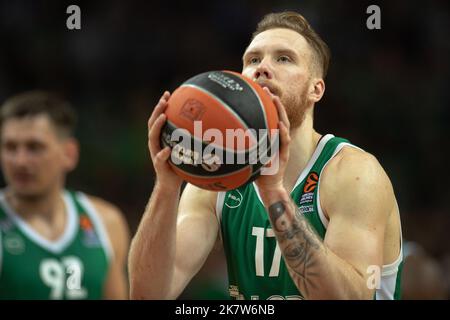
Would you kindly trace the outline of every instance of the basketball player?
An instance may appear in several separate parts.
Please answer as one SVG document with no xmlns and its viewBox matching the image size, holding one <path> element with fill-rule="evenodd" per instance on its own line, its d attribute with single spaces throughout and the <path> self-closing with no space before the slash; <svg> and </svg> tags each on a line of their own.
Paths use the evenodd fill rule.
<svg viewBox="0 0 450 320">
<path fill-rule="evenodd" d="M 171 150 L 159 148 L 159 133 L 165 121 L 164 113 L 170 93 L 164 93 L 149 120 L 149 148 L 157 176 L 156 184 L 131 247 L 130 262 L 131 297 L 137 299 L 165 298 L 172 299 L 178 296 L 203 264 L 216 240 L 220 239 L 223 243 L 227 258 L 230 297 L 241 299 L 399 299 L 400 277 L 402 265 L 401 232 L 399 213 L 391 182 L 376 158 L 345 140 L 329 134 L 323 135 L 315 131 L 313 125 L 314 106 L 323 96 L 325 89 L 324 80 L 329 62 L 329 49 L 300 13 L 286 12 L 264 16 L 243 56 L 243 74 L 255 80 L 271 94 L 280 116 L 280 167 L 276 175 L 261 175 L 255 182 L 226 193 L 205 191 L 191 185 L 185 187 L 180 202 L 176 201 L 183 181 L 171 170 L 167 161 Z"/>
<path fill-rule="evenodd" d="M 404 261 L 404 266 L 402 274 L 402 300 L 444 300 L 448 299 L 448 292 L 449 290 L 447 281 L 442 280 L 447 278 L 444 269 L 437 259 L 427 252 L 423 246 L 416 242 L 412 241 L 405 241 L 403 249 Z"/>
<path fill-rule="evenodd" d="M 69 104 L 58 97 L 46 92 L 33 91 L 20 94 L 7 100 L 2 107 L 0 115 L 1 134 L 1 166 L 7 186 L 0 193 L 0 299 L 126 299 L 128 294 L 126 270 L 126 258 L 129 241 L 128 229 L 121 212 L 113 205 L 101 199 L 77 192 L 64 189 L 66 174 L 75 168 L 78 160 L 78 145 L 73 135 L 75 115 Z"/>
</svg>

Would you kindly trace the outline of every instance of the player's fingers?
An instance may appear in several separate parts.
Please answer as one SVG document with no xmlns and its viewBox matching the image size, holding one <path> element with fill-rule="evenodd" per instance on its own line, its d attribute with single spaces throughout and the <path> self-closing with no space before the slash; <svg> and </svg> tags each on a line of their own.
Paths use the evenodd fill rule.
<svg viewBox="0 0 450 320">
<path fill-rule="evenodd" d="M 263 89 L 272 99 L 277 109 L 277 114 L 278 112 L 279 119 L 285 123 L 288 129 L 290 128 L 290 123 L 287 115 L 286 110 L 279 97 L 271 93 L 269 89 L 266 87 L 263 88 Z"/>
<path fill-rule="evenodd" d="M 280 129 L 280 137 L 282 141 L 281 140 L 282 145 L 287 143 L 288 144 L 290 143 L 291 139 L 289 129 L 284 122 L 280 121 L 279 123 Z"/>
<path fill-rule="evenodd" d="M 285 161 L 287 161 L 289 157 L 289 144 L 291 140 L 288 128 L 284 122 L 280 121 L 279 123 L 280 133 L 280 160 Z"/>
<path fill-rule="evenodd" d="M 166 163 L 169 158 L 171 154 L 171 148 L 168 146 L 167 146 L 164 148 L 156 154 L 155 159 L 157 163 L 157 165 L 162 164 L 166 164 Z"/>
<path fill-rule="evenodd" d="M 171 94 L 170 92 L 166 90 L 163 94 L 163 98 L 167 101 L 169 100 Z"/>
<path fill-rule="evenodd" d="M 153 157 L 161 150 L 160 143 L 160 136 L 161 130 L 166 120 L 166 115 L 162 113 L 158 117 L 154 122 L 148 133 L 148 139 L 149 149 L 152 157 Z"/>
<path fill-rule="evenodd" d="M 170 97 L 170 92 L 166 91 L 165 91 L 163 95 L 161 97 L 154 109 L 148 121 L 148 129 L 150 130 L 156 120 L 159 116 L 160 114 L 164 112 L 168 105 L 168 101 Z"/>
<path fill-rule="evenodd" d="M 158 176 L 161 174 L 164 174 L 164 172 L 167 172 L 168 168 L 170 171 L 170 167 L 168 161 L 171 155 L 171 148 L 167 146 L 166 146 L 156 154 L 154 158 L 152 159 L 153 163 L 153 165 Z M 159 177 L 163 180 L 164 178 Z"/>
<path fill-rule="evenodd" d="M 269 89 L 270 88 L 264 87 L 263 86 L 263 91 L 265 91 L 271 98 L 273 100 L 274 95 L 273 95 Z"/>
<path fill-rule="evenodd" d="M 279 97 L 275 96 L 273 97 L 273 101 L 275 105 L 277 108 L 279 118 L 286 126 L 289 131 L 290 128 L 290 122 L 288 118 L 286 110 Z"/>
</svg>

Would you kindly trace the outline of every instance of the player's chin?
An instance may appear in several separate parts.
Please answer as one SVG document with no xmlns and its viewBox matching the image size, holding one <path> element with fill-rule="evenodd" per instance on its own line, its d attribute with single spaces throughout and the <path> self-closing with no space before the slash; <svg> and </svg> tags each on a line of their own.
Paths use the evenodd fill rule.
<svg viewBox="0 0 450 320">
<path fill-rule="evenodd" d="M 14 182 L 10 183 L 11 190 L 18 196 L 24 198 L 34 198 L 38 197 L 44 193 L 43 188 L 38 185 L 35 183 L 28 181 L 30 182 L 26 182 L 20 181 L 22 182 Z"/>
</svg>

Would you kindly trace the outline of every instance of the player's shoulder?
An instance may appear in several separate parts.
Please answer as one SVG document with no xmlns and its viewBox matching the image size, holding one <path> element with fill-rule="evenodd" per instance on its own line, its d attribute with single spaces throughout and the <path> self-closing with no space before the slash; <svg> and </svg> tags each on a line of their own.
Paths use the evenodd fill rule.
<svg viewBox="0 0 450 320">
<path fill-rule="evenodd" d="M 373 179 L 381 178 L 383 179 L 388 178 L 382 166 L 376 157 L 372 154 L 362 149 L 351 146 L 344 146 L 336 156 L 331 159 L 326 169 L 327 174 L 338 179 L 345 179 L 349 177 L 354 177 L 355 175 Z"/>
<path fill-rule="evenodd" d="M 185 209 L 197 211 L 197 210 L 205 212 L 215 212 L 216 202 L 218 193 L 213 191 L 203 189 L 189 183 L 187 183 L 184 189 L 181 197 L 180 206 L 183 209 Z"/>
<path fill-rule="evenodd" d="M 329 217 L 331 213 L 340 212 L 350 213 L 356 209 L 358 213 L 363 212 L 376 212 L 380 214 L 371 214 L 372 218 L 381 218 L 388 214 L 395 203 L 395 197 L 391 181 L 375 156 L 363 150 L 349 146 L 346 146 L 333 158 L 325 168 L 321 178 L 321 184 L 320 188 L 322 204 Z M 362 210 L 370 207 L 372 210 Z M 357 215 L 361 217 L 366 215 Z"/>
<path fill-rule="evenodd" d="M 200 200 L 208 202 L 215 202 L 218 193 L 217 192 L 204 189 L 198 187 L 192 184 L 188 183 L 187 183 L 183 191 L 183 196 L 186 197 L 190 200 L 196 200 L 196 201 Z"/>
<path fill-rule="evenodd" d="M 97 196 L 85 194 L 96 210 L 106 230 L 110 240 L 115 255 L 120 255 L 123 250 L 127 250 L 129 243 L 129 239 L 130 235 L 129 230 L 129 226 L 125 217 L 119 207 L 112 203 L 104 199 Z"/>
<path fill-rule="evenodd" d="M 378 190 L 390 193 L 393 191 L 390 179 L 377 158 L 372 154 L 361 149 L 350 146 L 346 146 L 332 159 L 324 170 L 321 180 L 322 188 L 330 190 L 334 194 L 345 191 L 355 196 L 363 190 L 366 195 L 368 190 L 375 192 Z"/>
<path fill-rule="evenodd" d="M 97 212 L 106 226 L 112 226 L 118 224 L 125 224 L 125 219 L 123 214 L 119 207 L 112 203 L 102 198 L 93 195 L 85 194 L 86 198 L 93 204 Z"/>
</svg>

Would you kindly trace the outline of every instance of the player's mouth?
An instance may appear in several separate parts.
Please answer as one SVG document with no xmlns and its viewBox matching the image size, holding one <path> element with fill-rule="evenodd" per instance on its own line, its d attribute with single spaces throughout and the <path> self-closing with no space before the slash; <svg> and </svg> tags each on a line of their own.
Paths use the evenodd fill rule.
<svg viewBox="0 0 450 320">
<path fill-rule="evenodd" d="M 12 177 L 15 182 L 21 184 L 25 184 L 29 183 L 34 180 L 34 176 L 32 174 L 25 172 L 16 172 L 14 173 L 13 173 Z"/>
</svg>

